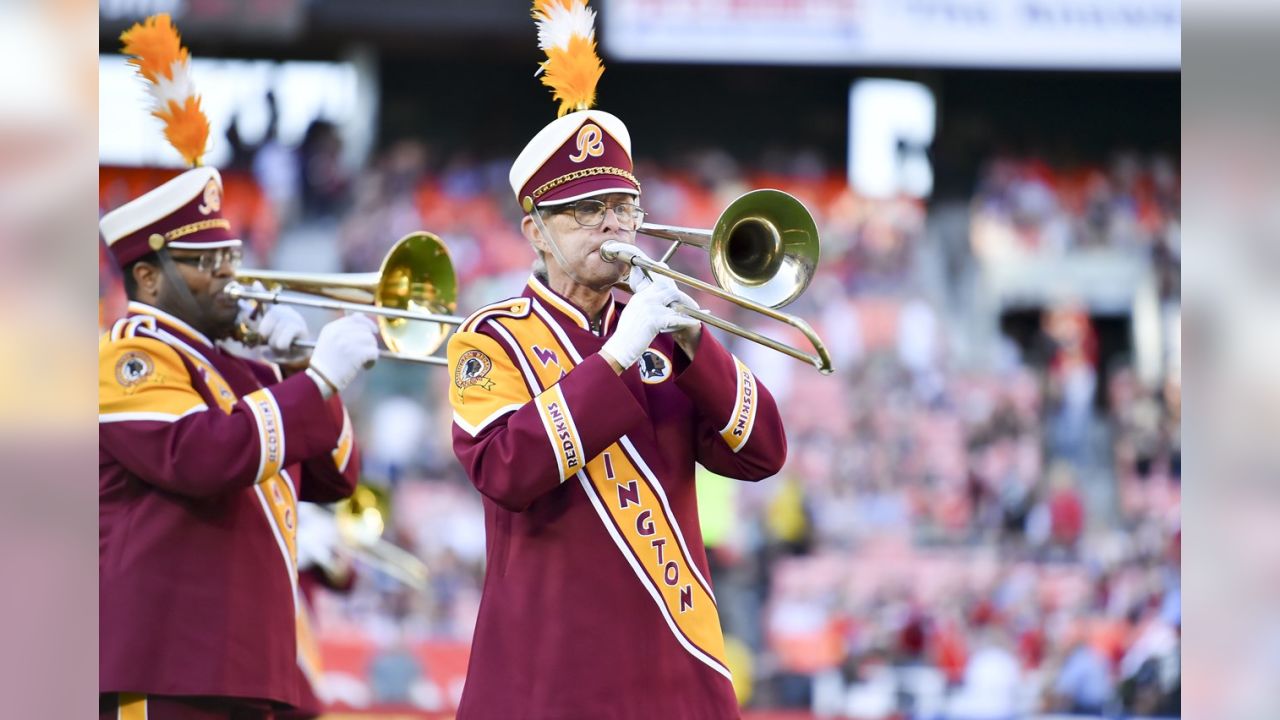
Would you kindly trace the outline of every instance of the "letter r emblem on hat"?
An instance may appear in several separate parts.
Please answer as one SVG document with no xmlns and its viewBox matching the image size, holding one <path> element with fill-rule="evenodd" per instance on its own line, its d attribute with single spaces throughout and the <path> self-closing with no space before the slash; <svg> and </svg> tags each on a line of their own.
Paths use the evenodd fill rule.
<svg viewBox="0 0 1280 720">
<path fill-rule="evenodd" d="M 198 206 L 199 212 L 204 215 L 208 215 L 214 212 L 219 212 L 221 207 L 221 190 L 217 182 L 210 179 L 205 186 L 203 192 L 203 198 L 204 202 Z"/>
<path fill-rule="evenodd" d="M 578 132 L 576 140 L 577 154 L 570 156 L 570 160 L 575 163 L 581 163 L 588 157 L 601 157 L 604 153 L 603 133 L 595 123 L 589 123 L 582 126 Z"/>
</svg>

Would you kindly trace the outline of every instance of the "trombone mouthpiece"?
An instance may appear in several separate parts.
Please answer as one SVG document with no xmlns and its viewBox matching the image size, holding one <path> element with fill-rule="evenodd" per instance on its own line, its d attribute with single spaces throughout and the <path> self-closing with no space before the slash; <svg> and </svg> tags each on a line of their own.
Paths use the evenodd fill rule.
<svg viewBox="0 0 1280 720">
<path fill-rule="evenodd" d="M 621 260 L 629 263 L 637 256 L 638 252 L 634 246 L 616 241 L 607 241 L 601 245 L 600 250 L 601 258 L 609 262 L 614 262 Z"/>
</svg>

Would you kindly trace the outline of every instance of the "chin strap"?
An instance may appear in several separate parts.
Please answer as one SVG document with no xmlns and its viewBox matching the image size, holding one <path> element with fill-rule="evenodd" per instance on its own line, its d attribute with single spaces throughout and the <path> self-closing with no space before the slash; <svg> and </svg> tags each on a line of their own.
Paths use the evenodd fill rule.
<svg viewBox="0 0 1280 720">
<path fill-rule="evenodd" d="M 538 208 L 530 202 L 526 202 L 526 210 L 533 220 L 538 230 L 548 242 L 555 260 L 565 274 L 578 285 L 602 291 L 613 287 L 618 283 L 612 283 L 603 288 L 598 288 L 581 281 L 569 265 L 559 247 L 555 236 L 546 225 Z"/>
<path fill-rule="evenodd" d="M 166 248 L 160 247 L 156 252 L 161 270 L 168 284 L 174 288 L 174 296 L 179 305 L 182 312 L 191 325 L 208 335 L 206 331 L 211 325 L 205 311 L 202 310 L 192 294 L 188 286 Z"/>
<path fill-rule="evenodd" d="M 543 219 L 540 210 L 535 206 L 531 206 L 528 211 L 538 230 L 547 241 L 555 260 L 565 274 L 569 276 L 575 283 L 582 284 L 567 262 L 558 245 L 558 241 L 548 228 Z"/>
</svg>

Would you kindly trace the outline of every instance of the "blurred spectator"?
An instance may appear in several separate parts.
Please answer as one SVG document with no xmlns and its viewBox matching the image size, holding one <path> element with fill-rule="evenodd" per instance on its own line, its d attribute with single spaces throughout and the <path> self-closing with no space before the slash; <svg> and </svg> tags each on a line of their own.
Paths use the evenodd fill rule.
<svg viewBox="0 0 1280 720">
<path fill-rule="evenodd" d="M 299 148 L 297 161 L 299 166 L 301 205 L 303 216 L 312 219 L 335 218 L 347 209 L 351 181 L 341 161 L 342 151 L 342 141 L 336 127 L 328 121 L 316 119 L 308 127 Z"/>
<path fill-rule="evenodd" d="M 298 211 L 299 173 L 293 148 L 285 146 L 278 138 L 279 113 L 274 93 L 268 92 L 265 99 L 269 114 L 268 126 L 263 139 L 252 154 L 252 172 L 260 187 L 276 209 L 276 214 L 287 222 L 294 219 Z"/>
<path fill-rule="evenodd" d="M 1126 709 L 1137 715 L 1154 715 L 1167 712 L 1176 701 L 1176 695 L 1180 688 L 1180 632 L 1157 617 L 1150 620 L 1140 632 L 1132 647 L 1126 652 L 1120 664 L 1121 681 L 1120 690 Z"/>
<path fill-rule="evenodd" d="M 1074 558 L 1085 528 L 1084 505 L 1068 466 L 1060 462 L 1051 467 L 1049 475 L 1050 494 L 1047 500 L 1048 511 L 1050 520 L 1050 536 L 1052 547 L 1057 557 Z"/>
<path fill-rule="evenodd" d="M 1081 638 L 1076 638 L 1070 645 L 1066 658 L 1052 686 L 1051 710 L 1084 715 L 1101 715 L 1111 696 L 1112 682 L 1106 659 Z"/>
<path fill-rule="evenodd" d="M 998 627 L 991 627 L 981 632 L 976 648 L 966 664 L 963 682 L 957 693 L 951 699 L 948 709 L 949 717 L 959 720 L 1004 720 L 1018 716 L 1022 711 L 1020 699 L 1022 675 L 1020 664 L 1009 646 L 1007 635 Z"/>
<path fill-rule="evenodd" d="M 1052 419 L 1053 447 L 1057 455 L 1069 458 L 1078 463 L 1084 462 L 1089 429 L 1097 383 L 1097 339 L 1086 311 L 1080 303 L 1070 302 L 1051 308 L 1044 315 L 1044 333 L 1051 340 L 1053 349 L 1047 368 L 1048 396 L 1053 414 Z"/>
<path fill-rule="evenodd" d="M 409 705 L 413 698 L 413 689 L 422 673 L 422 669 L 417 659 L 409 649 L 403 646 L 393 646 L 381 652 L 372 660 L 369 668 L 374 702 L 397 705 Z"/>
<path fill-rule="evenodd" d="M 369 417 L 371 443 L 366 447 L 364 461 L 365 471 L 392 483 L 403 475 L 406 470 L 424 464 L 424 441 L 429 425 L 429 419 L 421 403 L 405 396 L 392 396 L 378 402 Z"/>
</svg>

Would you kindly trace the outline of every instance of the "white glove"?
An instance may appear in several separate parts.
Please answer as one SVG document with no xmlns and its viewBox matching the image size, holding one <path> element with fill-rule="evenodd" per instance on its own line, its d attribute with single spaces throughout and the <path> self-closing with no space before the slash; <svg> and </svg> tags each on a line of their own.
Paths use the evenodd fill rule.
<svg viewBox="0 0 1280 720">
<path fill-rule="evenodd" d="M 679 290 L 671 278 L 655 273 L 650 273 L 640 267 L 632 265 L 628 279 L 628 283 L 634 293 L 638 293 L 656 282 L 669 286 L 674 293 L 676 298 L 673 302 L 691 309 L 700 309 L 699 305 L 687 294 Z M 669 269 L 667 263 L 656 261 L 650 261 L 659 266 Z M 641 257 L 644 253 L 638 253 Z"/>
<path fill-rule="evenodd" d="M 621 260 L 629 264 L 628 284 L 633 294 L 642 290 L 650 284 L 650 279 L 646 277 L 643 270 L 627 260 Z M 625 250 L 626 255 L 632 255 L 638 259 L 654 262 L 638 245 L 617 241 L 612 241 L 615 247 Z"/>
<path fill-rule="evenodd" d="M 273 305 L 258 324 L 257 331 L 277 357 L 285 358 L 296 354 L 297 350 L 291 347 L 295 341 L 309 339 L 309 330 L 305 321 L 297 311 L 290 307 L 282 305 Z"/>
<path fill-rule="evenodd" d="M 656 273 L 652 273 L 634 264 L 631 264 L 628 279 L 628 284 L 633 294 L 641 292 L 656 281 L 670 286 L 677 294 L 677 299 L 673 302 L 693 309 L 699 309 L 697 303 L 688 295 L 678 290 L 673 280 L 663 275 Z M 652 260 L 642 249 L 634 245 L 627 245 L 628 252 L 636 258 L 641 258 L 653 264 L 669 270 L 669 266 L 666 262 Z"/>
<path fill-rule="evenodd" d="M 235 340 L 243 343 L 246 347 L 238 354 L 243 357 L 249 357 L 248 352 L 249 348 L 255 347 L 261 343 L 258 326 L 263 314 L 264 302 L 239 297 L 237 301 L 238 311 L 235 322 L 236 330 Z M 265 290 L 260 281 L 255 281 L 251 286 L 243 286 L 247 290 L 261 291 Z M 232 284 L 238 284 L 234 280 Z M 253 359 L 261 359 L 259 356 Z"/>
<path fill-rule="evenodd" d="M 243 328 L 249 331 L 256 333 L 260 314 L 260 305 L 258 301 L 241 298 L 237 300 L 238 312 L 235 323 L 238 328 Z"/>
<path fill-rule="evenodd" d="M 633 294 L 637 294 L 652 284 L 651 275 L 637 265 L 631 265 L 628 277 L 628 284 Z"/>
<path fill-rule="evenodd" d="M 366 315 L 354 314 L 328 323 L 321 329 L 310 362 L 310 369 L 318 373 L 336 391 L 341 391 L 356 377 L 363 368 L 371 367 L 378 357 L 377 324 Z"/>
<path fill-rule="evenodd" d="M 296 542 L 298 569 L 304 570 L 314 566 L 329 569 L 336 566 L 336 549 L 341 542 L 333 514 L 326 511 L 308 502 L 302 502 L 297 504 L 298 520 Z"/>
<path fill-rule="evenodd" d="M 669 306 L 676 303 L 687 304 L 692 307 L 697 307 L 688 296 L 678 290 L 672 280 L 656 274 L 648 285 L 634 295 L 621 314 L 616 331 L 605 343 L 602 350 L 612 357 L 625 369 L 636 362 L 658 333 L 694 329 L 700 325 L 699 321 L 678 312 Z"/>
</svg>

